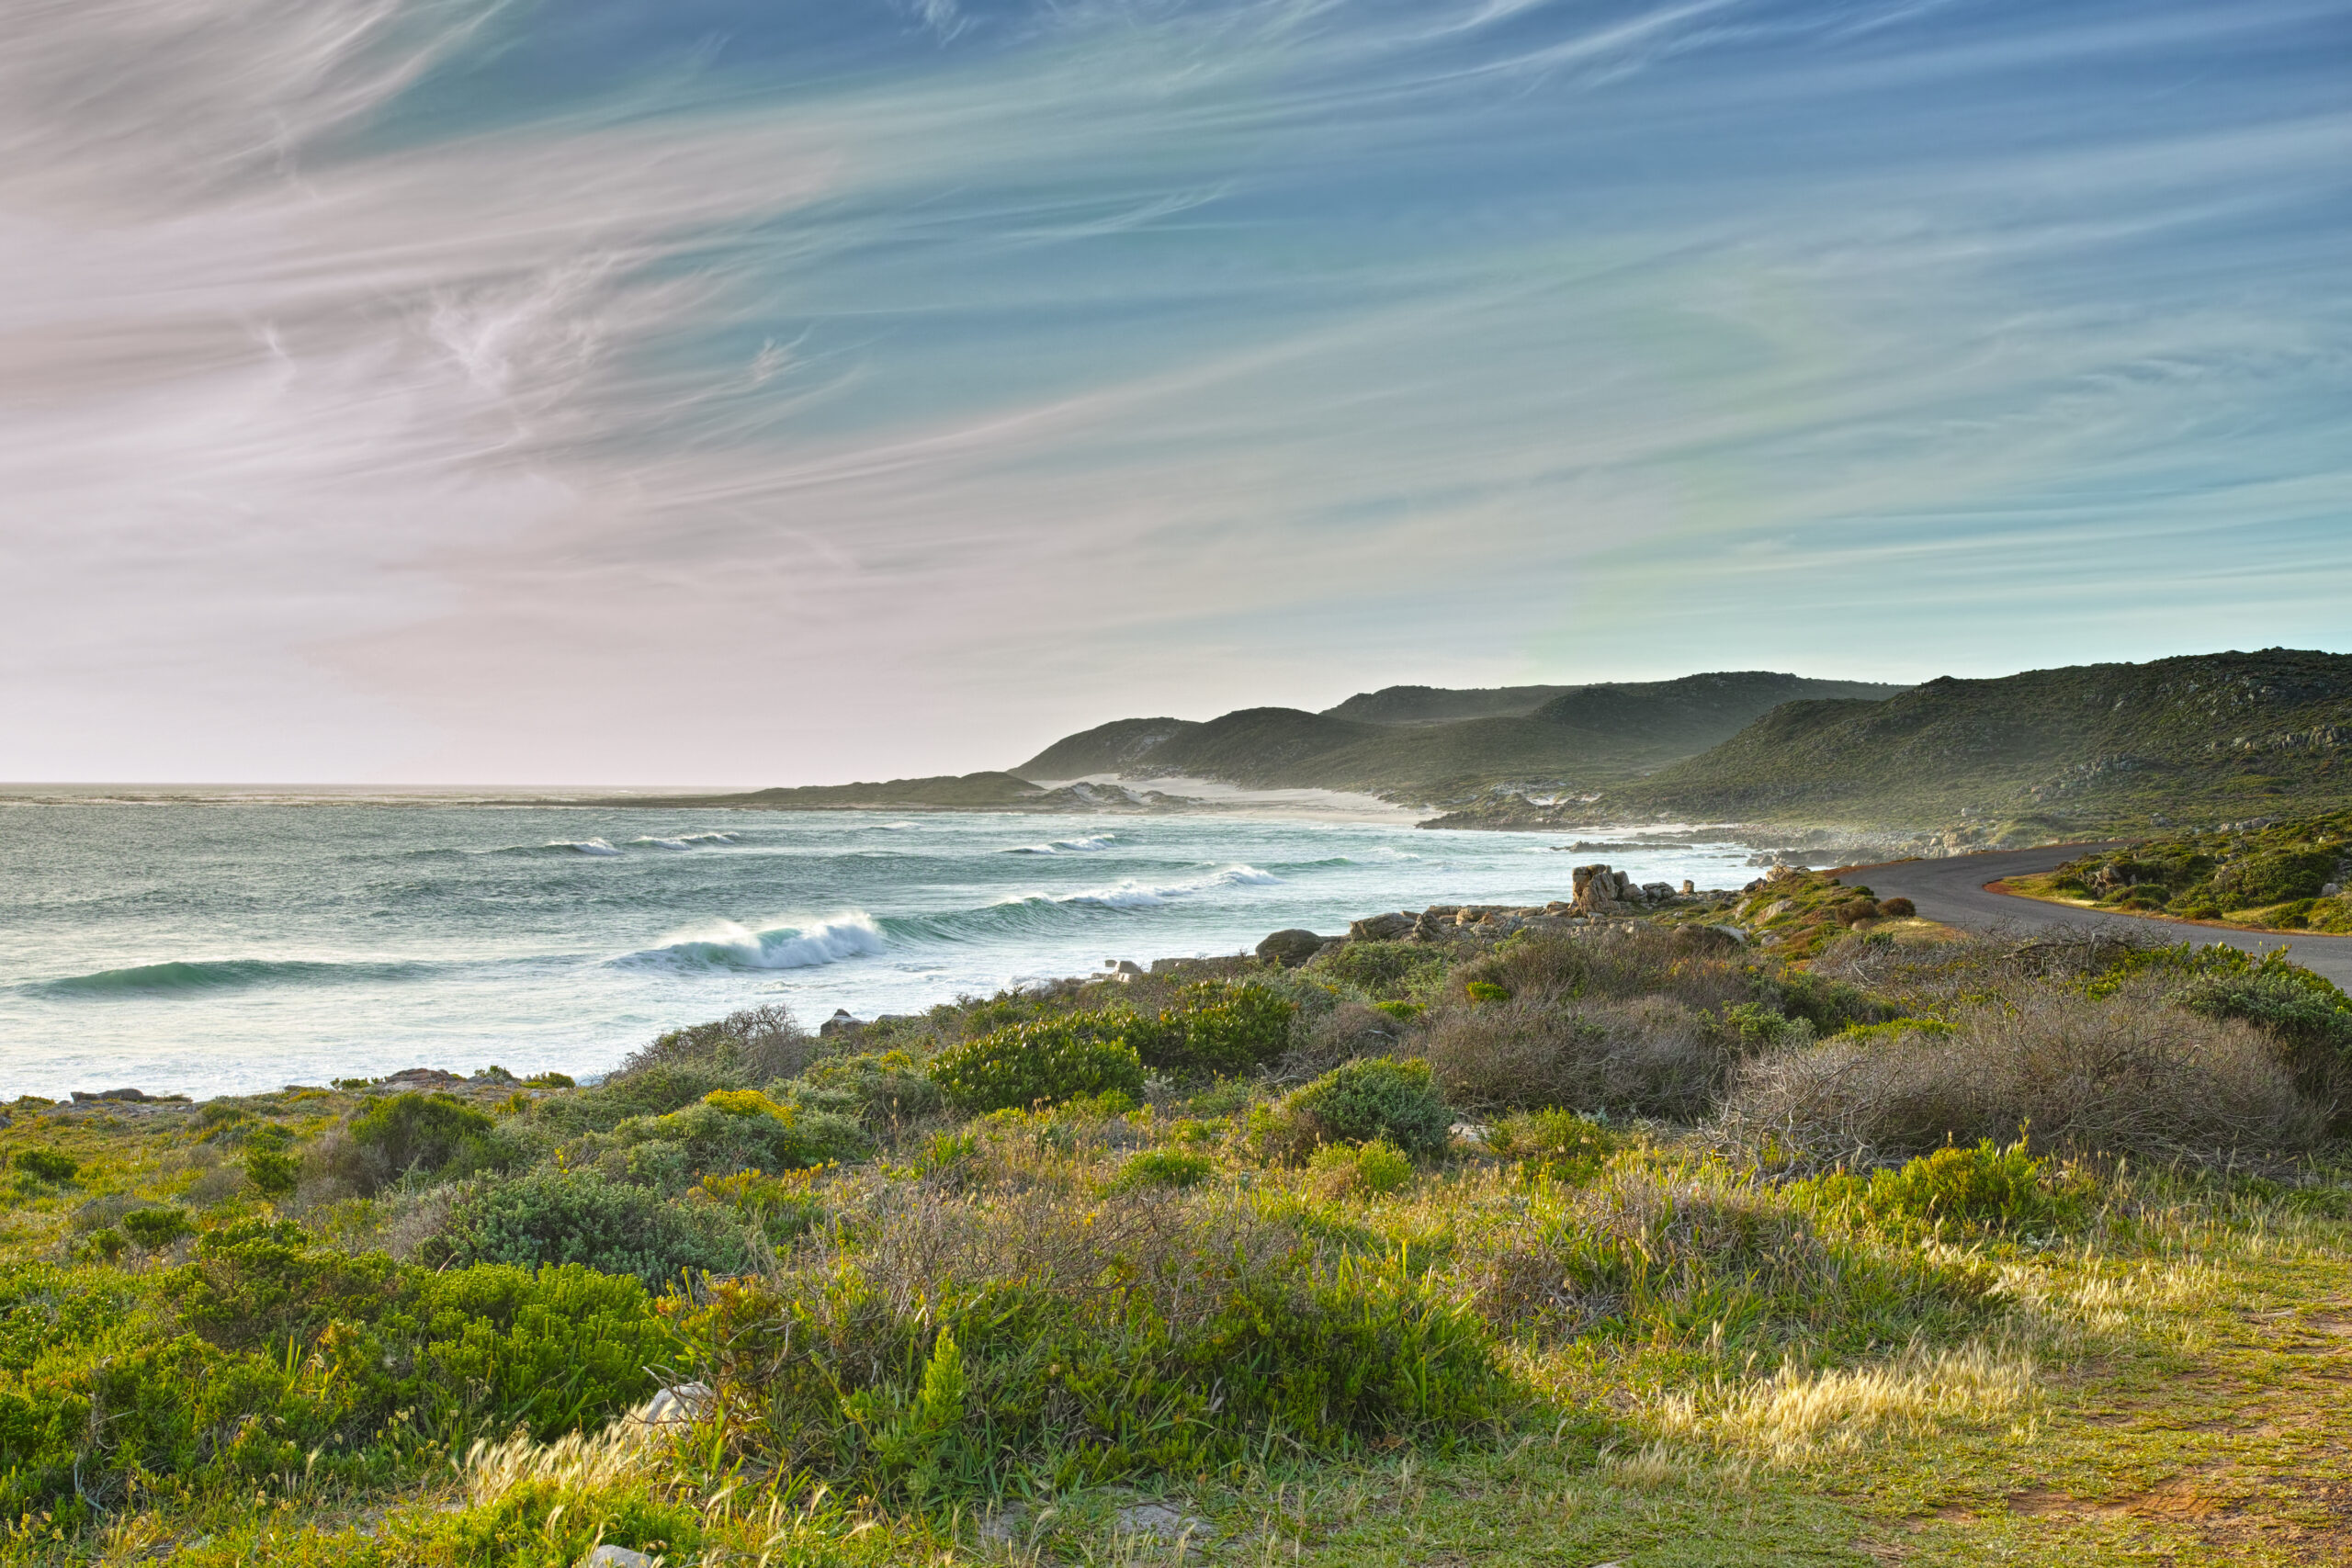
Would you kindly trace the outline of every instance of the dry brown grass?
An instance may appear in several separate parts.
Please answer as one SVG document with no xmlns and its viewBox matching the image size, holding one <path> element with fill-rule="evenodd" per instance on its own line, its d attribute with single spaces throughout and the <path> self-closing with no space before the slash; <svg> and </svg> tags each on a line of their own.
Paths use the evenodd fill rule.
<svg viewBox="0 0 2352 1568">
<path fill-rule="evenodd" d="M 1509 1001 L 1460 1005 L 1432 1015 L 1417 1043 L 1452 1102 L 1476 1110 L 1552 1106 L 1690 1121 L 1702 1115 L 1722 1089 L 1731 1054 L 1689 1007 L 1662 996 L 1624 1000 L 1565 1001 L 1542 995 L 1520 994 Z"/>
<path fill-rule="evenodd" d="M 2299 1095 L 2272 1043 L 2248 1024 L 2203 1019 L 2166 1006 L 2147 988 L 2134 987 L 2100 1001 L 2063 987 L 2020 986 L 2005 1005 L 1982 1006 L 1962 1012 L 1952 1033 L 1905 1032 L 1890 1039 L 1839 1039 L 1750 1061 L 1736 1068 L 1724 1120 L 1736 1136 L 1752 1145 L 1770 1138 L 1788 1149 L 1827 1160 L 1917 1155 L 1952 1142 L 2012 1139 L 2024 1128 L 2037 1150 L 2154 1155 L 2291 1154 L 2310 1146 L 2322 1129 L 2319 1111 Z"/>
</svg>

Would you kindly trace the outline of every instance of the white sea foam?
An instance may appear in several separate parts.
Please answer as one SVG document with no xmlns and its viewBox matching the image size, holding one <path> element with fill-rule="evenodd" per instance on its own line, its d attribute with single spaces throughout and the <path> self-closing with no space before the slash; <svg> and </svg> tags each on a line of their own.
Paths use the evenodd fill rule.
<svg viewBox="0 0 2352 1568">
<path fill-rule="evenodd" d="M 543 847 L 548 849 L 568 850 L 582 854 L 595 856 L 615 856 L 623 852 L 603 838 L 599 837 L 582 840 L 553 840 Z"/>
<path fill-rule="evenodd" d="M 1002 852 L 1015 854 L 1047 855 L 1095 852 L 1112 848 L 1116 837 L 1111 833 L 1057 840 L 1043 843 L 1013 847 Z"/>
<path fill-rule="evenodd" d="M 722 919 L 667 934 L 658 946 L 626 954 L 613 962 L 627 966 L 687 969 L 780 970 L 815 967 L 886 952 L 888 944 L 878 924 L 863 911 L 851 911 L 817 923 L 772 925 L 756 930 Z"/>
<path fill-rule="evenodd" d="M 1118 908 L 1143 908 L 1160 906 L 1220 887 L 1279 884 L 1283 878 L 1247 864 L 1235 864 L 1206 876 L 1171 884 L 1153 886 L 1130 878 L 1110 886 L 1067 893 L 1029 893 L 1000 900 L 1000 905 L 1040 903 Z"/>
<path fill-rule="evenodd" d="M 640 846 L 677 852 L 690 851 L 701 846 L 730 844 L 736 841 L 737 834 L 730 832 L 713 831 L 671 837 L 639 837 L 629 841 L 632 847 Z"/>
</svg>

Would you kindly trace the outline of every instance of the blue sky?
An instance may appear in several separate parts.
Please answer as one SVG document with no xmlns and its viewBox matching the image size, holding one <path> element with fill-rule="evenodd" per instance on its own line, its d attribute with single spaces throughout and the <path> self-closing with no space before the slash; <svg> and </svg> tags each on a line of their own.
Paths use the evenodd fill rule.
<svg viewBox="0 0 2352 1568">
<path fill-rule="evenodd" d="M 1065 731 L 1122 715 L 1328 704 L 1378 684 L 1638 679 L 1724 667 L 1904 680 L 2237 647 L 2352 648 L 2352 4 L 1519 0 L 33 0 L 0 15 L 0 778 L 813 783 L 1010 764 Z"/>
</svg>

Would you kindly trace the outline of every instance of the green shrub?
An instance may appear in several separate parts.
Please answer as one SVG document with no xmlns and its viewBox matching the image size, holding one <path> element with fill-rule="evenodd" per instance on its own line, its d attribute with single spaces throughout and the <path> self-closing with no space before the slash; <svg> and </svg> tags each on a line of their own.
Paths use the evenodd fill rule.
<svg viewBox="0 0 2352 1568">
<path fill-rule="evenodd" d="M 52 1149 L 34 1148 L 18 1151 L 11 1159 L 15 1168 L 39 1181 L 55 1185 L 62 1185 L 72 1181 L 80 1168 L 78 1162 L 63 1153 Z"/>
<path fill-rule="evenodd" d="M 1437 1154 L 1446 1147 L 1454 1113 L 1437 1090 L 1429 1063 L 1375 1056 L 1345 1063 L 1290 1094 L 1281 1109 L 1312 1144 L 1384 1139 L 1409 1155 Z"/>
<path fill-rule="evenodd" d="M 121 1229 L 132 1242 L 148 1250 L 158 1250 L 193 1234 L 195 1229 L 183 1211 L 176 1208 L 159 1207 L 135 1210 L 124 1214 L 120 1222 Z"/>
<path fill-rule="evenodd" d="M 1348 987 L 1374 1000 L 1412 1000 L 1441 983 L 1452 962 L 1451 955 L 1443 949 L 1406 942 L 1351 942 L 1313 957 L 1306 968 L 1317 978 Z"/>
<path fill-rule="evenodd" d="M 856 1117 L 871 1126 L 933 1114 L 944 1108 L 945 1099 L 938 1084 L 902 1049 L 823 1059 L 808 1067 L 798 1086 L 803 1092 L 820 1097 L 820 1104 Z"/>
<path fill-rule="evenodd" d="M 2049 1160 L 2030 1156 L 2022 1139 L 2003 1148 L 1988 1138 L 1971 1147 L 1950 1146 L 1910 1160 L 1900 1168 L 1872 1172 L 1859 1198 L 1860 1209 L 1872 1216 L 1929 1224 L 1947 1220 L 1960 1224 L 2043 1231 L 2075 1216 L 2081 1207 L 2081 1186 Z"/>
<path fill-rule="evenodd" d="M 2229 909 L 2258 908 L 2289 900 L 2314 897 L 2333 875 L 2337 857 L 2335 850 L 2275 850 L 2257 853 L 2217 872 L 2211 880 L 2220 900 Z"/>
<path fill-rule="evenodd" d="M 248 1179 L 257 1191 L 271 1199 L 282 1198 L 293 1192 L 299 1181 L 299 1165 L 291 1156 L 280 1152 L 264 1147 L 254 1147 L 246 1156 L 243 1164 Z"/>
<path fill-rule="evenodd" d="M 1247 1072 L 1280 1055 L 1287 1045 L 1295 1004 L 1265 986 L 1247 983 L 1233 985 L 1207 980 L 1182 988 L 1172 1006 L 1161 1011 L 1155 1030 L 1130 1037 L 1145 1065 L 1162 1071 L 1234 1075 Z"/>
<path fill-rule="evenodd" d="M 397 1268 L 382 1254 L 349 1254 L 322 1246 L 300 1225 L 283 1220 L 245 1222 L 208 1231 L 198 1238 L 191 1262 L 167 1278 L 165 1294 L 177 1302 L 183 1320 L 212 1344 L 230 1349 L 308 1339 L 337 1317 L 361 1322 L 374 1317 L 397 1290 Z"/>
<path fill-rule="evenodd" d="M 1554 1109 L 1524 1112 L 1508 1117 L 1488 1130 L 1487 1146 L 1497 1156 L 1518 1162 L 1521 1176 L 1575 1185 L 1589 1180 L 1625 1141 L 1603 1123 L 1568 1111 Z"/>
<path fill-rule="evenodd" d="M 88 1236 L 84 1245 L 84 1257 L 111 1263 L 118 1259 L 128 1245 L 127 1239 L 120 1231 L 110 1227 L 100 1227 Z"/>
<path fill-rule="evenodd" d="M 1182 1189 L 1196 1186 L 1209 1179 L 1216 1171 L 1216 1162 L 1205 1155 L 1188 1150 L 1159 1148 L 1141 1151 L 1128 1157 L 1109 1185 L 1110 1191 L 1129 1191 L 1156 1187 Z"/>
<path fill-rule="evenodd" d="M 1917 912 L 1915 902 L 1906 897 L 1898 897 L 1879 901 L 1876 913 L 1884 918 L 1906 918 L 1915 916 Z"/>
<path fill-rule="evenodd" d="M 1308 1161 L 1309 1174 L 1321 1188 L 1333 1195 L 1385 1195 L 1400 1190 L 1409 1183 L 1415 1172 L 1412 1161 L 1402 1151 L 1385 1140 L 1377 1139 L 1361 1145 L 1326 1144 L 1317 1149 Z"/>
<path fill-rule="evenodd" d="M 1723 1009 L 1718 1025 L 1721 1033 L 1746 1048 L 1759 1049 L 1798 1045 L 1811 1041 L 1815 1029 L 1809 1020 L 1789 1017 L 1775 1008 L 1762 1002 L 1732 1004 Z"/>
<path fill-rule="evenodd" d="M 749 1262 L 743 1224 L 718 1204 L 665 1200 L 644 1188 L 611 1180 L 598 1173 L 541 1168 L 510 1179 L 494 1179 L 474 1185 L 453 1206 L 445 1230 L 428 1242 L 421 1256 L 429 1263 L 503 1263 L 526 1267 L 572 1263 L 610 1274 L 631 1274 L 655 1288 L 687 1271 L 718 1274 L 740 1272 Z"/>
<path fill-rule="evenodd" d="M 929 1073 L 952 1102 L 967 1112 L 1017 1109 L 1116 1089 L 1134 1095 L 1142 1092 L 1143 1063 L 1123 1037 L 1102 1038 L 1089 1023 L 1069 1018 L 1054 1018 L 1010 1026 L 951 1046 L 933 1058 Z"/>
<path fill-rule="evenodd" d="M 626 1166 L 632 1179 L 675 1192 L 703 1177 L 750 1168 L 792 1169 L 860 1159 L 871 1153 L 872 1140 L 857 1122 L 829 1112 L 802 1111 L 797 1104 L 779 1104 L 757 1090 L 718 1091 L 700 1103 L 658 1118 L 635 1118 L 616 1128 L 611 1137 L 626 1150 Z"/>
<path fill-rule="evenodd" d="M 383 1099 L 354 1116 L 345 1130 L 350 1148 L 358 1156 L 348 1174 L 362 1191 L 369 1191 L 413 1172 L 462 1175 L 503 1165 L 508 1153 L 496 1140 L 493 1119 L 447 1094 L 427 1095 L 411 1092 Z"/>
<path fill-rule="evenodd" d="M 483 1428 L 502 1431 L 519 1422 L 541 1438 L 595 1422 L 648 1397 L 658 1384 L 650 1368 L 668 1361 L 675 1348 L 639 1279 L 563 1263 L 533 1270 L 509 1265 L 492 1265 L 418 1275 L 414 1300 L 403 1306 L 404 1318 L 378 1325 L 418 1341 L 417 1370 L 427 1388 L 463 1392 L 463 1405 Z"/>
<path fill-rule="evenodd" d="M 1482 980 L 1472 980 L 1465 983 L 1464 993 L 1472 1002 L 1501 1002 L 1510 1000 L 1512 994 L 1508 987 L 1498 983 Z"/>
<path fill-rule="evenodd" d="M 1133 1476 L 1193 1477 L 1223 1470 L 1276 1442 L 1303 1452 L 1351 1452 L 1422 1436 L 1451 1445 L 1497 1415 L 1507 1393 L 1484 1328 L 1424 1280 L 1392 1263 L 1340 1258 L 1320 1267 L 1247 1214 L 1183 1209 L 1184 1198 L 1160 1193 L 1118 1205 L 930 1206 L 900 1212 L 858 1260 L 809 1260 L 782 1274 L 722 1282 L 677 1315 L 692 1369 L 732 1413 L 723 1462 L 777 1475 L 799 1472 L 878 1498 L 906 1498 L 1070 1488 Z"/>
<path fill-rule="evenodd" d="M 749 1217 L 772 1244 L 782 1243 L 814 1227 L 824 1217 L 824 1205 L 810 1189 L 815 1169 L 805 1169 L 777 1176 L 753 1169 L 723 1176 L 707 1177 L 695 1190 L 694 1195 L 733 1207 Z"/>
</svg>

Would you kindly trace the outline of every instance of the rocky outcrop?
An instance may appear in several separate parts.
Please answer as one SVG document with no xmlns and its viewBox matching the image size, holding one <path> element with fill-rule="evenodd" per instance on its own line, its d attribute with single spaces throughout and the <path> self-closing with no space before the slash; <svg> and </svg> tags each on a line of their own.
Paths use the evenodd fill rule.
<svg viewBox="0 0 2352 1568">
<path fill-rule="evenodd" d="M 1417 917 L 1408 913 L 1392 911 L 1351 921 L 1348 934 L 1351 941 L 1383 941 L 1395 940 L 1408 934 L 1417 924 Z"/>
<path fill-rule="evenodd" d="M 1257 945 L 1255 952 L 1257 957 L 1286 968 L 1294 968 L 1302 965 L 1326 944 L 1327 939 L 1310 931 L 1294 928 L 1272 932 Z"/>
</svg>

